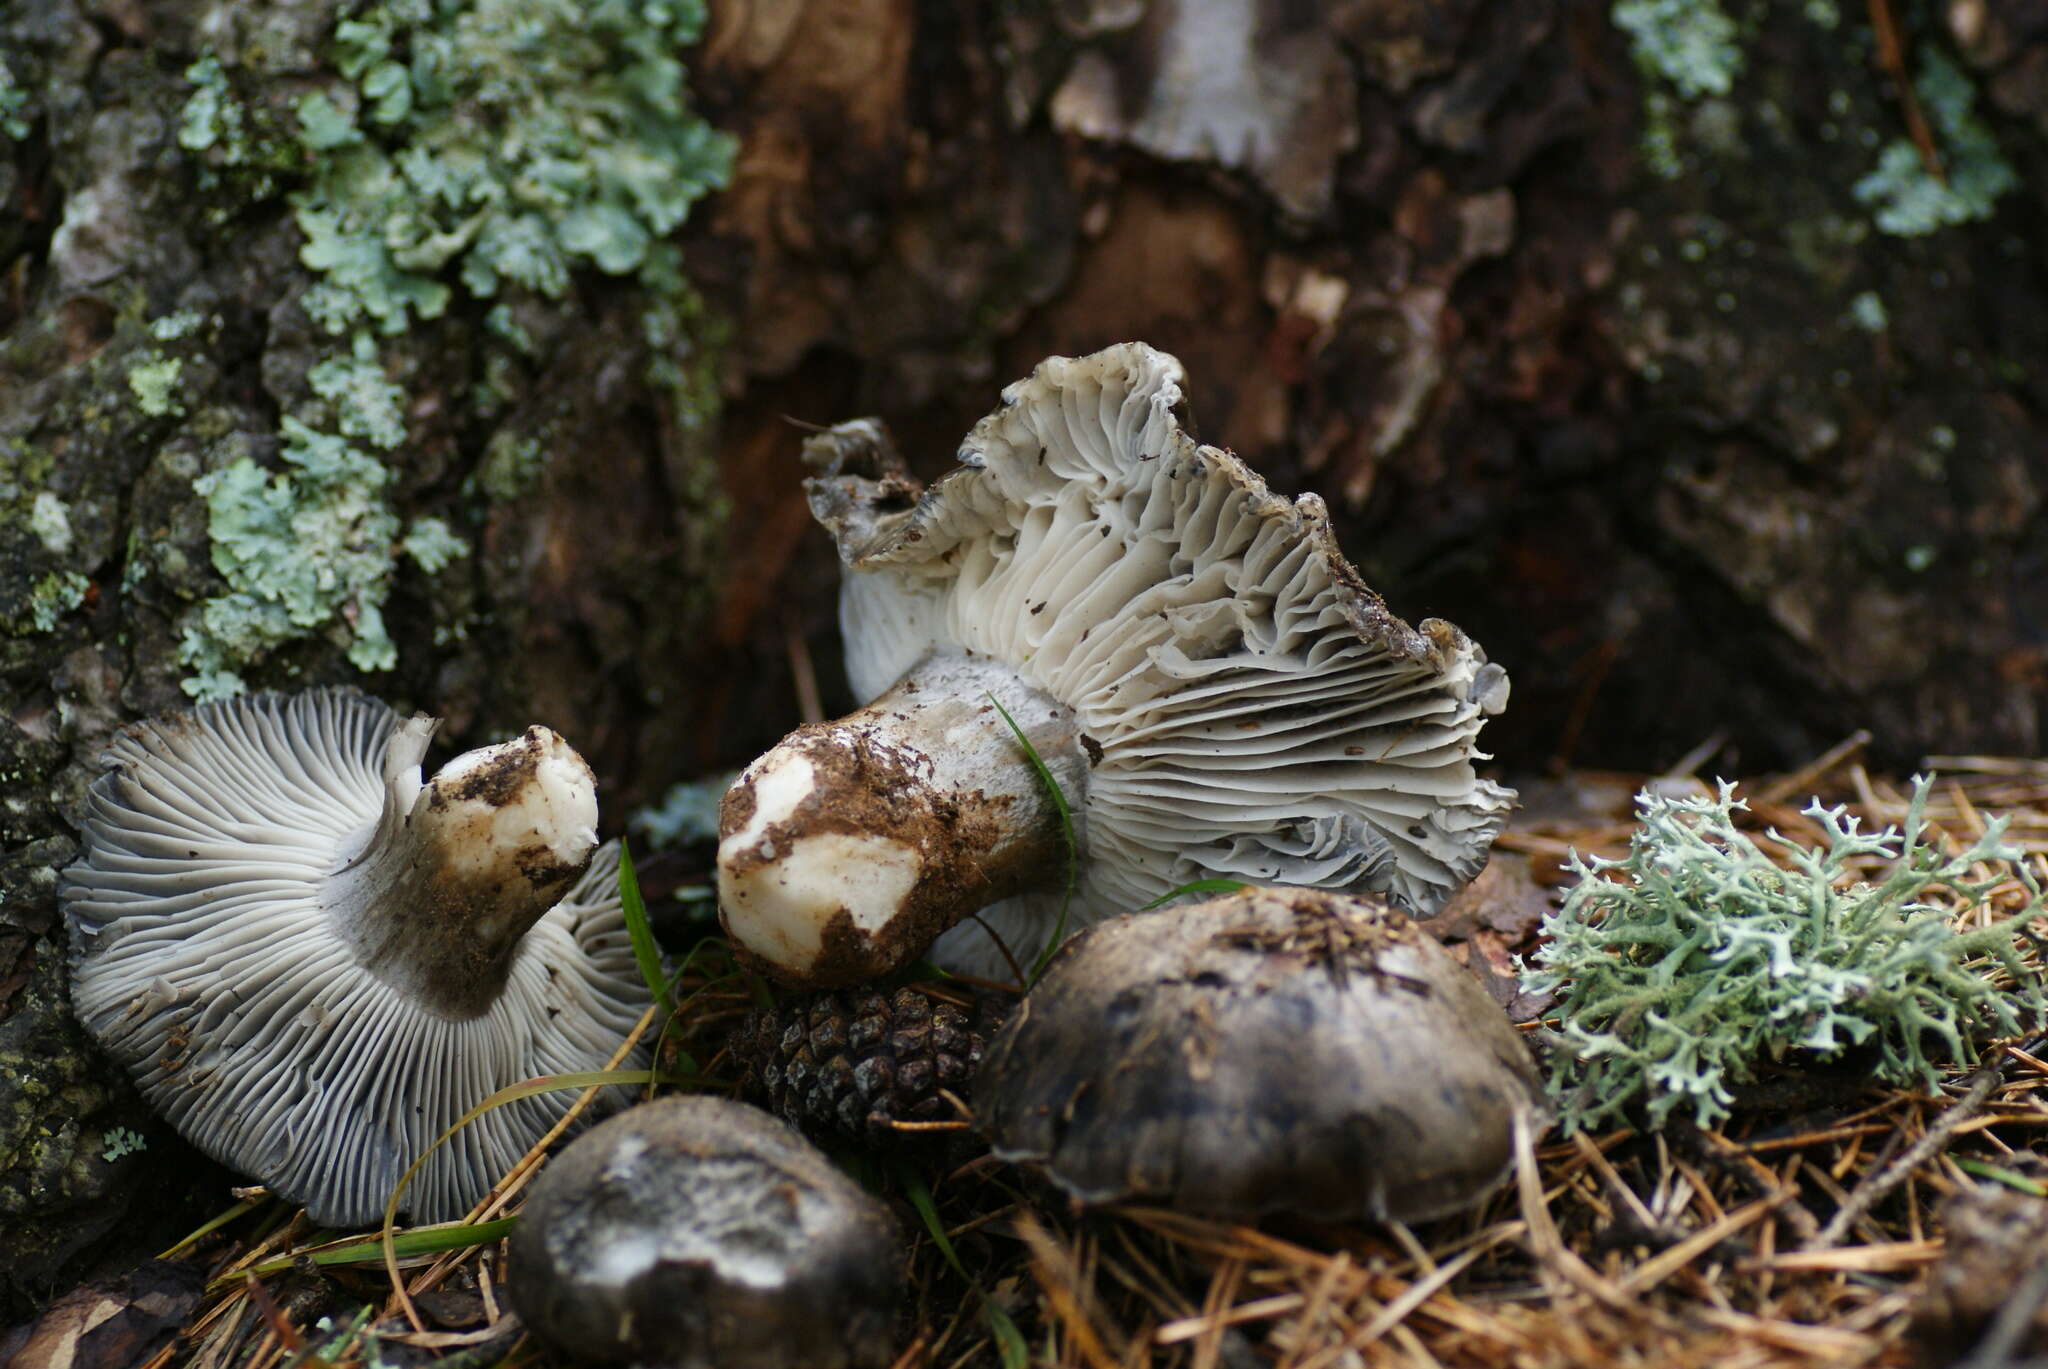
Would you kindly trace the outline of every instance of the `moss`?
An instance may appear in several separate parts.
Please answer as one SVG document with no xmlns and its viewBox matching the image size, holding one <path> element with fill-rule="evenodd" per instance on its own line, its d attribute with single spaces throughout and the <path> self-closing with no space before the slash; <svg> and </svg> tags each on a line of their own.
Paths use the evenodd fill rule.
<svg viewBox="0 0 2048 1369">
<path fill-rule="evenodd" d="M 0 1005 L 9 1014 L 0 1020 L 0 1219 L 31 1214 L 65 1213 L 63 1220 L 0 1221 L 0 1290 L 8 1279 L 48 1279 L 63 1259 L 120 1218 L 122 1208 L 111 1201 L 123 1176 L 132 1170 L 136 1160 L 108 1160 L 106 1125 L 125 1091 L 116 1072 L 88 1043 L 61 1004 L 64 996 L 60 953 L 47 942 L 33 942 L 16 970 L 27 969 L 29 979 Z M 64 1099 L 62 1111 L 52 1114 L 51 1100 Z"/>
<path fill-rule="evenodd" d="M 239 99 L 219 58 L 209 52 L 187 67 L 183 76 L 195 88 L 180 110 L 177 137 L 180 147 L 195 155 L 206 218 L 216 224 L 225 222 L 245 204 L 258 202 L 276 194 L 298 167 L 297 151 L 272 111 Z"/>
</svg>

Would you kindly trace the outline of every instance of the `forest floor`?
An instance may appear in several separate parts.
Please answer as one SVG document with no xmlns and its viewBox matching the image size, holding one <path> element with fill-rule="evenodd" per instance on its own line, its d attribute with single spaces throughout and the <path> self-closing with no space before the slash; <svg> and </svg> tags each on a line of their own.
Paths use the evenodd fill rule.
<svg viewBox="0 0 2048 1369">
<path fill-rule="evenodd" d="M 915 1238 L 898 1365 L 1187 1366 L 1191 1369 L 1348 1369 L 1363 1365 L 1470 1366 L 2010 1364 L 2048 1347 L 2048 1169 L 2030 1151 L 2048 1120 L 2048 1069 L 2039 1040 L 1998 1043 L 1933 1094 L 1875 1087 L 1851 1074 L 1788 1071 L 1747 1091 L 1726 1123 L 1704 1130 L 1679 1117 L 1653 1135 L 1623 1129 L 1523 1145 L 1513 1179 L 1480 1211 L 1411 1229 L 1222 1223 L 1148 1207 L 1078 1213 L 984 1155 L 880 1182 Z M 462 1224 L 335 1240 L 255 1190 L 158 1264 L 77 1293 L 49 1313 L 37 1335 L 76 1352 L 75 1365 L 274 1369 L 304 1365 L 552 1365 L 505 1306 L 503 1233 L 550 1144 L 545 1139 Z M 1580 773 L 1532 784 L 1476 896 L 1451 907 L 1437 926 L 1528 1031 L 1541 1030 L 1543 1005 L 1517 993 L 1512 957 L 1530 952 L 1572 852 L 1619 856 L 1633 830 L 1631 797 L 1646 785 L 1697 786 L 1691 777 Z M 1966 844 L 1998 815 L 2039 872 L 2048 856 L 2048 763 L 1942 757 L 1928 816 L 1945 839 Z M 1798 840 L 1821 836 L 1801 810 L 1814 793 L 1882 829 L 1905 814 L 1904 784 L 1864 772 L 1853 739 L 1797 772 L 1743 783 L 1752 822 Z M 708 966 L 683 981 L 685 1040 L 707 1042 L 746 1005 L 745 992 Z M 1991 901 L 2014 908 L 2026 895 L 2016 879 Z"/>
</svg>

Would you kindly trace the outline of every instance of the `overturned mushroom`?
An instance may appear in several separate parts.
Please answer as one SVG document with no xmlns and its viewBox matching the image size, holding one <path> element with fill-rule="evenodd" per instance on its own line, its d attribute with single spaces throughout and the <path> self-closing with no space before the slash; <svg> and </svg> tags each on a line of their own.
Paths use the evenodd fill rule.
<svg viewBox="0 0 2048 1369">
<path fill-rule="evenodd" d="M 1433 939 L 1379 901 L 1302 889 L 1251 889 L 1204 903 L 1113 919 L 1070 941 L 987 1049 L 974 1093 L 982 1130 L 1002 1159 L 1039 1166 L 1067 1193 L 1088 1204 L 1150 1198 L 1195 1211 L 1239 1218 L 1281 1212 L 1319 1220 L 1421 1220 L 1483 1200 L 1509 1170 L 1515 1114 L 1543 1118 L 1542 1090 L 1528 1055 L 1498 1004 Z"/>
<path fill-rule="evenodd" d="M 993 903 L 988 920 L 1019 957 L 1033 952 L 1052 926 L 1064 873 L 1061 822 L 1011 725 L 1022 731 L 1072 805 L 1082 862 L 1076 914 L 1133 908 L 1209 875 L 1375 893 L 1426 915 L 1482 866 L 1513 795 L 1474 774 L 1476 733 L 1508 696 L 1506 674 L 1451 624 L 1429 619 L 1415 630 L 1391 615 L 1339 553 L 1320 499 L 1277 497 L 1232 454 L 1195 443 L 1174 415 L 1181 398 L 1179 362 L 1138 343 L 1045 362 L 966 437 L 957 470 L 923 491 L 871 419 L 840 426 L 806 443 L 811 510 L 835 536 L 846 571 L 840 609 L 851 682 L 869 705 L 839 721 L 802 727 L 744 771 L 724 801 L 719 858 L 720 912 L 736 944 L 788 980 L 851 983 L 905 963 L 949 926 Z M 941 958 L 956 967 L 998 974 L 1005 963 L 980 927 L 961 927 L 940 944 Z"/>
<path fill-rule="evenodd" d="M 510 1289 L 514 1306 L 537 1335 L 578 1359 L 658 1365 L 668 1369 L 877 1369 L 891 1361 L 896 1303 L 903 1279 L 900 1233 L 888 1210 L 788 1127 L 749 1105 L 702 1096 L 646 1103 L 598 1125 L 550 1162 L 535 1185 L 512 1240 Z"/>
<path fill-rule="evenodd" d="M 363 1225 L 378 1216 L 400 1175 L 448 1126 L 494 1090 L 538 1074 L 601 1068 L 647 1004 L 615 893 L 616 850 L 593 854 L 597 813 L 593 779 L 582 759 L 548 728 L 458 757 L 423 785 L 418 767 L 435 727 L 345 688 L 238 699 L 135 725 L 116 739 L 88 799 L 84 855 L 64 872 L 62 898 L 73 936 L 72 999 L 81 1019 L 185 1138 L 226 1165 L 254 1176 L 329 1226 Z M 491 1110 L 433 1153 L 408 1189 L 406 1206 L 423 1221 L 459 1217 L 566 1109 L 564 1095 L 544 1095 Z"/>
</svg>

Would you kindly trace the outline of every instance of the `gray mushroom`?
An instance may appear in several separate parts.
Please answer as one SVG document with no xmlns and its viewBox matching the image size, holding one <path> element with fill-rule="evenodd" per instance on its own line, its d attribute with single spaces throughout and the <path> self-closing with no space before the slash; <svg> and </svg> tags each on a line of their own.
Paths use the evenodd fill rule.
<svg viewBox="0 0 2048 1369">
<path fill-rule="evenodd" d="M 594 782 L 584 761 L 548 728 L 458 757 L 424 785 L 418 768 L 435 727 L 346 688 L 238 699 L 135 725 L 113 742 L 87 802 L 84 855 L 63 873 L 62 899 L 73 937 L 72 998 L 80 1018 L 184 1137 L 223 1163 L 260 1180 L 328 1226 L 361 1226 L 379 1217 L 398 1177 L 463 1112 L 499 1088 L 539 1074 L 601 1068 L 647 1004 L 615 892 L 616 849 L 596 855 Z M 433 1154 L 408 1189 L 405 1206 L 423 1221 L 456 1218 L 564 1112 L 567 1095 L 544 1095 L 490 1111 Z"/>
<path fill-rule="evenodd" d="M 1515 1114 L 1543 1118 L 1542 1090 L 1528 1054 L 1497 1004 L 1432 938 L 1380 901 L 1300 889 L 1250 889 L 1216 900 L 1102 922 L 1068 943 L 987 1050 L 973 1092 L 981 1126 L 1000 1158 L 1041 1167 L 1061 1189 L 1085 1204 L 1150 1198 L 1204 1213 L 1246 1218 L 1280 1211 L 1319 1220 L 1420 1220 L 1473 1205 L 1509 1171 Z"/>
<path fill-rule="evenodd" d="M 719 858 L 720 912 L 735 943 L 788 981 L 834 985 L 886 973 L 978 908 L 1019 956 L 1036 951 L 1060 908 L 1064 860 L 1057 813 L 997 705 L 1022 729 L 1073 806 L 1082 859 L 1077 918 L 1137 907 L 1203 876 L 1377 893 L 1425 915 L 1480 869 L 1513 795 L 1474 774 L 1476 733 L 1508 697 L 1506 674 L 1450 623 L 1399 621 L 1341 556 L 1320 500 L 1279 498 L 1232 454 L 1196 443 L 1176 417 L 1183 373 L 1174 358 L 1137 343 L 1044 363 L 966 437 L 958 469 L 924 491 L 871 419 L 838 427 L 807 442 L 811 510 L 835 536 L 845 569 L 840 615 L 852 685 L 868 706 L 839 721 L 802 727 L 744 771 L 724 801 Z M 993 942 L 971 923 L 939 942 L 941 963 L 986 974 L 1005 972 Z"/>
<path fill-rule="evenodd" d="M 645 1103 L 598 1125 L 551 1161 L 535 1184 L 511 1240 L 510 1290 L 513 1304 L 535 1335 L 579 1359 L 647 1364 L 668 1369 L 867 1369 L 890 1362 L 903 1261 L 898 1228 L 888 1211 L 786 1125 L 746 1104 L 702 1096 Z"/>
</svg>

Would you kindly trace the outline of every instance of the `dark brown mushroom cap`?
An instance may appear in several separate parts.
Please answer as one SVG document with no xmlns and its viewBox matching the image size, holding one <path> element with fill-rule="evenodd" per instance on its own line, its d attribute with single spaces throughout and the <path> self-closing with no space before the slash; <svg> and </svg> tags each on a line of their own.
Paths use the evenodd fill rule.
<svg viewBox="0 0 2048 1369">
<path fill-rule="evenodd" d="M 902 1273 L 900 1233 L 887 1209 L 784 1123 L 749 1105 L 700 1095 L 642 1104 L 595 1127 L 550 1162 L 536 1183 L 511 1242 L 511 1297 L 534 1334 L 579 1360 L 641 1363 L 671 1369 L 868 1369 L 889 1363 Z"/>
<path fill-rule="evenodd" d="M 1456 1210 L 1481 1200 L 1508 1173 L 1515 1113 L 1543 1114 L 1541 1087 L 1528 1054 L 1497 1004 L 1430 936 L 1377 900 L 1295 888 L 1267 888 L 1098 924 L 1070 942 L 989 1048 L 974 1088 L 982 1127 L 1000 1158 L 1040 1166 L 1063 1190 L 1086 1204 L 1152 1198 L 1197 1211 L 1241 1218 L 1283 1211 L 1315 1219 L 1420 1220 Z"/>
</svg>

